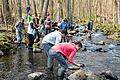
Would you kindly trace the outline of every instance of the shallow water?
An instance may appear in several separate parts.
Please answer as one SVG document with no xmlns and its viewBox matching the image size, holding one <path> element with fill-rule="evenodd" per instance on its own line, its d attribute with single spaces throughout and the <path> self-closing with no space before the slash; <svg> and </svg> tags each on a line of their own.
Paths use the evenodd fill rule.
<svg viewBox="0 0 120 80">
<path fill-rule="evenodd" d="M 113 40 L 107 39 L 105 38 L 107 37 L 100 35 L 102 36 L 98 38 L 98 37 L 93 36 L 92 42 L 91 42 L 86 38 L 84 36 L 85 41 L 84 39 L 84 44 L 87 45 L 88 45 L 87 50 L 85 51 L 79 51 L 76 56 L 75 58 L 74 58 L 77 63 L 84 63 L 86 65 L 85 70 L 96 73 L 100 73 L 104 71 L 109 71 L 109 70 L 114 74 L 119 77 L 120 80 L 120 46 L 117 46 L 117 45 L 112 49 L 110 48 L 109 50 L 109 45 L 113 44 L 117 44 L 118 43 L 111 41 Z M 97 46 L 98 48 L 98 46 L 106 50 L 108 52 L 100 52 L 93 50 L 96 49 Z M 103 41 L 107 44 L 103 45 L 95 45 L 94 42 L 100 42 L 98 41 Z M 80 39 L 79 37 L 75 37 L 78 39 L 78 38 Z"/>
<path fill-rule="evenodd" d="M 47 58 L 45 54 L 39 53 L 28 53 L 27 49 L 23 48 L 24 49 L 18 49 L 16 54 L 2 57 L 0 57 L 0 80 L 28 80 L 28 79 L 27 75 L 33 72 L 39 72 L 39 71 L 44 73 L 46 68 L 46 64 Z M 77 54 L 74 59 L 76 63 L 83 63 L 87 66 L 84 69 L 88 71 L 90 71 L 96 73 L 101 73 L 102 71 L 106 71 L 110 70 L 111 71 L 120 78 L 120 47 L 118 46 L 117 45 L 117 49 L 108 50 L 108 52 L 101 52 L 93 51 L 90 49 L 89 49 L 86 51 L 81 51 L 77 52 Z M 101 41 L 102 40 L 94 37 L 92 41 L 92 42 L 90 41 L 85 37 L 74 37 L 74 40 L 78 39 L 80 40 L 81 38 L 85 39 L 84 42 L 84 43 L 89 44 L 88 49 L 91 46 L 96 47 L 94 45 L 94 44 L 91 45 L 91 43 L 97 41 Z M 110 40 L 106 40 L 106 39 L 103 35 L 104 38 L 101 39 L 108 43 L 112 43 L 112 41 Z M 101 46 L 104 47 L 109 48 L 107 47 L 109 44 Z M 55 71 L 57 68 L 58 67 L 54 67 Z M 57 66 L 57 64 L 54 65 Z"/>
<path fill-rule="evenodd" d="M 3 79 L 8 80 L 27 80 L 27 75 L 33 72 L 38 71 L 44 71 L 46 66 L 46 60 L 45 56 L 46 57 L 45 55 L 40 53 L 38 54 L 28 53 L 26 49 L 21 49 L 19 50 L 18 50 L 16 54 L 8 56 L 2 57 L 0 59 L 0 75 L 1 73 L 0 78 L 0 80 L 5 80 Z"/>
</svg>

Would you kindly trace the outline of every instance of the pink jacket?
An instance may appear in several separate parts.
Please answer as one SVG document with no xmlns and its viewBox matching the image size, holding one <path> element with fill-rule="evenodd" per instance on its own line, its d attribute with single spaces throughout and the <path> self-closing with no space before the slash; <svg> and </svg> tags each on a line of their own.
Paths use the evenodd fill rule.
<svg viewBox="0 0 120 80">
<path fill-rule="evenodd" d="M 74 63 L 73 58 L 78 50 L 75 45 L 74 43 L 61 43 L 57 44 L 51 48 L 57 52 L 59 52 L 65 56 L 66 56 L 69 62 L 73 64 Z"/>
</svg>

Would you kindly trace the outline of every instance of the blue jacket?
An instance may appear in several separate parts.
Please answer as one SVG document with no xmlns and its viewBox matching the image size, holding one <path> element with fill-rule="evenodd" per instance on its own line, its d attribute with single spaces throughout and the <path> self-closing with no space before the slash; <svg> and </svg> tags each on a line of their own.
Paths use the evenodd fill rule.
<svg viewBox="0 0 120 80">
<path fill-rule="evenodd" d="M 68 26 L 66 22 L 62 22 L 60 25 L 60 29 L 63 30 L 67 30 L 67 26 Z"/>
</svg>

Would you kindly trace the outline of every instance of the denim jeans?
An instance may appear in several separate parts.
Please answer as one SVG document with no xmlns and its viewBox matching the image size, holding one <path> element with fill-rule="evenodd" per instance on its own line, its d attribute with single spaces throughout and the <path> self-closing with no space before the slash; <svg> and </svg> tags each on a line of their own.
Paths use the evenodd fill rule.
<svg viewBox="0 0 120 80">
<path fill-rule="evenodd" d="M 61 53 L 57 52 L 52 49 L 50 49 L 48 55 L 47 67 L 50 69 L 53 67 L 53 61 L 54 59 L 58 61 L 60 65 L 60 68 L 58 70 L 58 76 L 63 76 L 65 72 L 68 67 L 66 59 L 65 59 Z"/>
<path fill-rule="evenodd" d="M 49 51 L 50 50 L 53 45 L 54 44 L 47 43 L 43 43 L 42 46 L 41 51 L 42 49 L 43 53 L 45 53 L 47 56 Z"/>
<path fill-rule="evenodd" d="M 16 36 L 17 37 L 18 47 L 21 47 L 22 45 L 22 33 L 20 32 L 18 32 Z"/>
</svg>

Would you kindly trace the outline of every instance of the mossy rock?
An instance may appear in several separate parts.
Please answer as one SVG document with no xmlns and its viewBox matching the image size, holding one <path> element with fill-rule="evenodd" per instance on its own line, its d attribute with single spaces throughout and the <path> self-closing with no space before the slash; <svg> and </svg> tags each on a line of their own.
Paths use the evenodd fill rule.
<svg viewBox="0 0 120 80">
<path fill-rule="evenodd" d="M 0 50 L 5 54 L 17 53 L 16 52 L 17 48 L 13 46 L 12 45 L 11 43 L 3 42 L 1 43 L 0 44 Z"/>
<path fill-rule="evenodd" d="M 0 42 L 7 42 L 7 38 L 4 36 L 2 37 L 0 37 Z"/>
<path fill-rule="evenodd" d="M 5 32 L 1 32 L 0 30 L 0 42 L 6 42 L 7 40 L 7 38 L 5 36 Z"/>
</svg>

